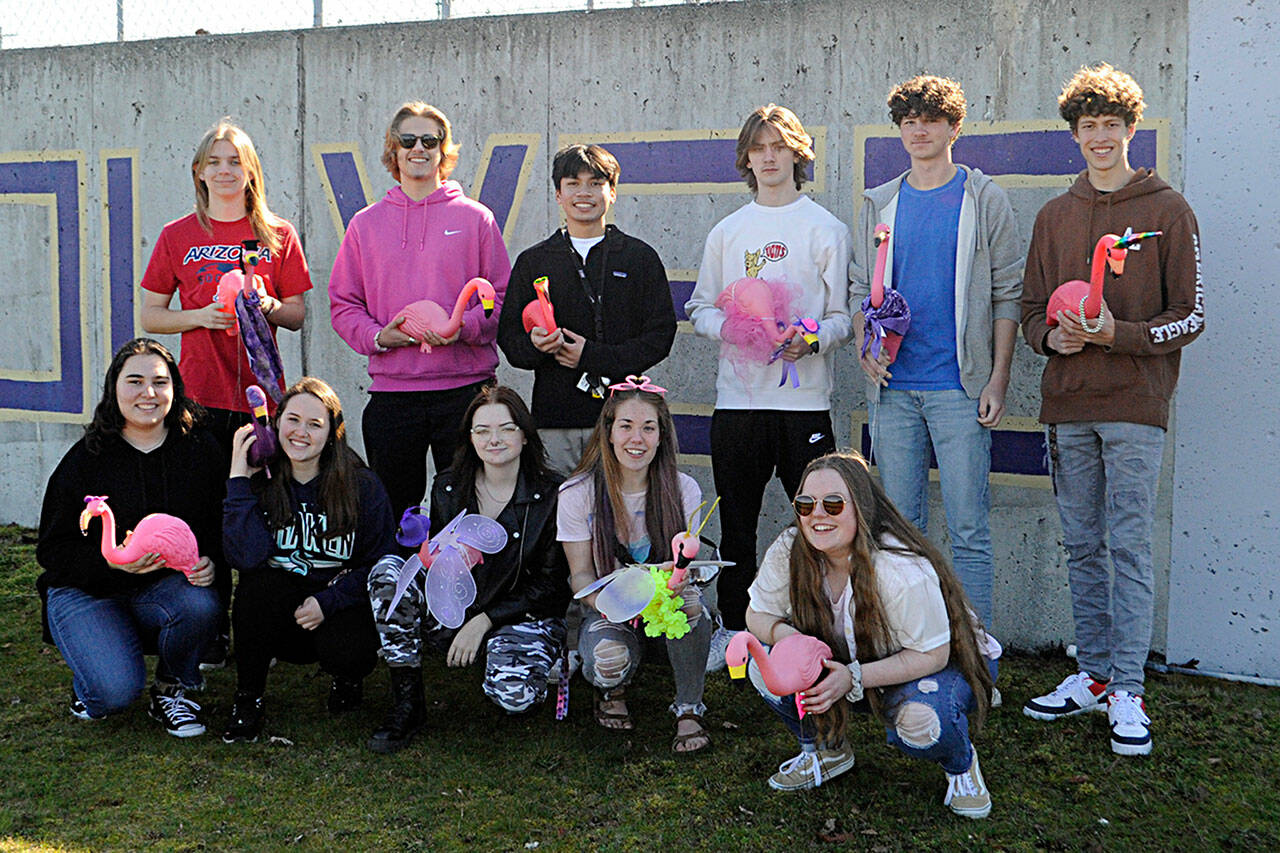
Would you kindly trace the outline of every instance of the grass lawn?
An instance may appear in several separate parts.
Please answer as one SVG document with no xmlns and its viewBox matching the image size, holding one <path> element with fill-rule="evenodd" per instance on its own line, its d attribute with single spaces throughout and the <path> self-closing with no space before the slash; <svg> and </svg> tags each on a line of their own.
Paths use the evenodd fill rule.
<svg viewBox="0 0 1280 853">
<path fill-rule="evenodd" d="M 785 795 L 769 790 L 764 779 L 796 748 L 748 688 L 719 673 L 708 680 L 707 699 L 715 747 L 693 759 L 671 754 L 670 672 L 647 666 L 633 694 L 636 732 L 608 733 L 591 722 L 590 690 L 575 678 L 569 720 L 556 723 L 550 704 L 528 717 L 510 719 L 479 695 L 479 671 L 449 672 L 439 662 L 428 665 L 429 729 L 397 756 L 374 755 L 362 745 L 386 707 L 387 673 L 381 666 L 369 680 L 363 709 L 334 719 L 323 709 L 328 680 L 312 666 L 279 665 L 268 682 L 266 739 L 254 745 L 224 745 L 218 737 L 234 688 L 231 670 L 213 673 L 201 700 L 210 710 L 211 734 L 187 742 L 168 736 L 147 717 L 143 700 L 128 713 L 100 722 L 81 722 L 67 714 L 70 675 L 55 649 L 41 644 L 31 531 L 0 529 L 0 851 L 136 849 L 706 850 L 1280 850 L 1280 690 L 1204 679 L 1152 674 L 1147 682 L 1157 748 L 1149 758 L 1123 758 L 1110 753 L 1104 714 L 1043 724 L 1021 716 L 1019 704 L 1072 671 L 1065 657 L 1006 655 L 999 678 L 1007 706 L 996 710 L 976 741 L 995 806 L 989 819 L 977 822 L 953 816 L 941 803 L 946 780 L 938 767 L 908 760 L 884 744 L 883 731 L 870 719 L 856 719 L 850 732 L 859 759 L 854 770 L 815 791 Z"/>
</svg>

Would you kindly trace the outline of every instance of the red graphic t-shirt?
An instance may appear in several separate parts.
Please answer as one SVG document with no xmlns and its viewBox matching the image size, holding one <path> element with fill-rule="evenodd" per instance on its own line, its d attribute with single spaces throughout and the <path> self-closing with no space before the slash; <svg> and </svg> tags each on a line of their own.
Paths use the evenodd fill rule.
<svg viewBox="0 0 1280 853">
<path fill-rule="evenodd" d="M 239 267 L 242 241 L 256 238 L 247 217 L 233 222 L 210 221 L 214 233 L 205 232 L 194 213 L 165 225 L 157 241 L 140 286 L 147 291 L 171 295 L 177 290 L 182 310 L 200 309 L 212 302 L 221 275 Z M 249 412 L 244 389 L 256 382 L 238 334 L 229 334 L 224 330 L 201 328 L 182 332 L 179 364 L 187 395 L 204 406 Z M 278 253 L 262 248 L 256 273 L 263 278 L 267 293 L 280 300 L 305 292 L 313 287 L 296 229 L 286 221 L 278 230 L 283 245 Z"/>
</svg>

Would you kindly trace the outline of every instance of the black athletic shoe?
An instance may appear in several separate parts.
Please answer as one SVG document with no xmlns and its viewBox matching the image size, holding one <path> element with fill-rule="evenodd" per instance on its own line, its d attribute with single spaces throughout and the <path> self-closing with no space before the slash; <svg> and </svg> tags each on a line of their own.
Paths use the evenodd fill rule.
<svg viewBox="0 0 1280 853">
<path fill-rule="evenodd" d="M 153 684 L 150 689 L 149 715 L 161 723 L 169 734 L 182 738 L 198 736 L 205 733 L 206 728 L 199 716 L 201 705 L 186 697 L 183 687 L 171 685 L 162 687 L 158 684 Z"/>
<path fill-rule="evenodd" d="M 234 697 L 232 710 L 221 739 L 226 743 L 247 742 L 256 742 L 263 728 L 264 714 L 263 696 L 255 696 L 242 692 L 237 692 Z"/>
</svg>

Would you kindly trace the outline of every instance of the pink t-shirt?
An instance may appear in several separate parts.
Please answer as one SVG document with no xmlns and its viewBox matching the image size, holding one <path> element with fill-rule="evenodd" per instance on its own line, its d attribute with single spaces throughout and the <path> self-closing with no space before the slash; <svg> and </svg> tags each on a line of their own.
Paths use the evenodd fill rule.
<svg viewBox="0 0 1280 853">
<path fill-rule="evenodd" d="M 214 233 L 205 232 L 194 213 L 166 225 L 157 240 L 140 286 L 145 290 L 170 296 L 177 290 L 181 310 L 201 309 L 211 303 L 222 274 L 238 268 L 242 241 L 256 238 L 247 217 L 233 222 L 210 221 Z M 250 412 L 244 393 L 246 386 L 257 383 L 239 335 L 205 328 L 183 331 L 179 364 L 187 395 L 202 405 L 234 411 Z M 263 247 L 256 273 L 263 278 L 268 295 L 281 299 L 306 292 L 313 287 L 300 243 L 293 226 L 285 221 L 278 230 L 282 243 L 278 256 Z"/>
<path fill-rule="evenodd" d="M 560 490 L 557 511 L 557 540 L 563 542 L 577 542 L 590 541 L 593 516 L 594 488 L 589 476 L 583 475 L 565 483 Z M 629 512 L 627 549 L 637 562 L 646 561 L 650 548 L 650 542 L 645 524 L 645 504 L 646 492 L 623 493 L 623 498 Z M 692 477 L 678 471 L 678 480 L 684 514 L 687 520 L 696 510 L 702 501 L 701 488 Z M 699 522 L 696 518 L 693 523 L 695 530 Z"/>
</svg>

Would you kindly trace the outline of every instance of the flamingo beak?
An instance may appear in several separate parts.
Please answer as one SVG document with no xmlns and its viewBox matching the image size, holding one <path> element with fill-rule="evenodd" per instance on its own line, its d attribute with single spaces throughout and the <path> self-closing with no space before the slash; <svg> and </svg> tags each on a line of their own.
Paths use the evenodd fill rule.
<svg viewBox="0 0 1280 853">
<path fill-rule="evenodd" d="M 1120 276 L 1123 274 L 1124 265 L 1127 254 L 1127 250 L 1123 249 L 1117 250 L 1113 249 L 1108 251 L 1107 259 L 1113 275 Z"/>
<path fill-rule="evenodd" d="M 80 515 L 79 520 L 79 525 L 82 535 L 87 535 L 87 529 L 90 521 L 93 515 L 87 507 Z"/>
<path fill-rule="evenodd" d="M 481 297 L 480 301 L 486 318 L 490 317 L 492 315 L 494 308 L 494 298 L 491 297 L 487 298 Z"/>
<path fill-rule="evenodd" d="M 811 351 L 816 354 L 819 350 L 819 340 L 817 335 L 811 332 L 807 332 L 802 335 L 804 340 L 808 345 Z"/>
<path fill-rule="evenodd" d="M 731 679 L 741 679 L 746 677 L 747 665 L 745 663 L 736 665 L 730 664 L 728 669 Z"/>
</svg>

